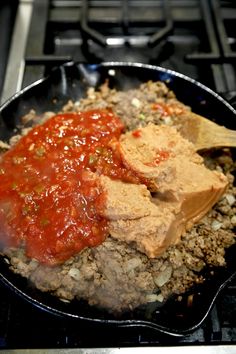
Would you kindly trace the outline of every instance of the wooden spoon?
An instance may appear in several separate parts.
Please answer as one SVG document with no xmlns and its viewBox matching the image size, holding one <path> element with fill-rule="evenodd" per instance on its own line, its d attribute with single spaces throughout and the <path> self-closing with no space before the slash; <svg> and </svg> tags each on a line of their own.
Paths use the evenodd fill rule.
<svg viewBox="0 0 236 354">
<path fill-rule="evenodd" d="M 177 128 L 183 137 L 191 141 L 196 146 L 196 150 L 208 149 L 215 147 L 236 147 L 236 131 L 228 129 L 223 126 L 220 126 L 206 118 L 203 117 L 192 112 L 187 112 L 179 117 L 178 115 L 177 122 Z"/>
</svg>

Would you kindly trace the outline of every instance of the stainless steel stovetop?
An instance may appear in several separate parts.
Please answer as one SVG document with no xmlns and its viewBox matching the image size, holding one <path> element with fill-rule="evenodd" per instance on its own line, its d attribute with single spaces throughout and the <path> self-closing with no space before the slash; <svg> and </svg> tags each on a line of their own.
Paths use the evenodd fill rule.
<svg viewBox="0 0 236 354">
<path fill-rule="evenodd" d="M 202 82 L 228 99 L 232 104 L 236 104 L 236 37 L 235 33 L 236 13 L 236 1 L 218 0 L 149 0 L 145 1 L 133 0 L 90 0 L 24 0 L 8 2 L 4 0 L 0 5 L 0 23 L 5 29 L 4 41 L 0 41 L 2 61 L 1 103 L 25 86 L 39 79 L 46 74 L 54 67 L 70 60 L 93 63 L 116 60 L 143 62 L 176 70 Z M 0 348 L 27 353 L 27 348 L 37 348 L 38 353 L 49 352 L 49 348 L 54 348 L 55 353 L 134 353 L 144 352 L 151 353 L 157 352 L 161 354 L 170 353 L 200 352 L 207 353 L 236 353 L 236 281 L 233 281 L 220 295 L 208 318 L 200 328 L 188 336 L 180 338 L 166 336 L 140 328 L 93 329 L 82 323 L 66 321 L 32 307 L 0 285 Z"/>
</svg>

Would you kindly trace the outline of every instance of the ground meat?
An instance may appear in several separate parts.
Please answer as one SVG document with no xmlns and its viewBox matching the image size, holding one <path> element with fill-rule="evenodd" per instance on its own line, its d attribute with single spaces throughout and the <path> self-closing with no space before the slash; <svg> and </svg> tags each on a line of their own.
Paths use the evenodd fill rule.
<svg viewBox="0 0 236 354">
<path fill-rule="evenodd" d="M 98 247 L 86 249 L 59 266 L 55 267 L 48 267 L 26 257 L 22 249 L 6 249 L 2 252 L 10 264 L 13 271 L 29 279 L 38 288 L 43 291 L 48 291 L 65 301 L 75 298 L 87 300 L 89 304 L 105 308 L 113 313 L 134 308 L 145 303 L 155 301 L 163 301 L 173 294 L 180 294 L 184 292 L 191 286 L 204 280 L 200 272 L 206 266 L 225 266 L 224 256 L 226 248 L 232 245 L 235 241 L 234 231 L 236 224 L 236 191 L 233 174 L 236 168 L 229 148 L 205 153 L 203 157 L 206 166 L 211 169 L 215 169 L 225 174 L 230 182 L 226 192 L 221 199 L 209 213 L 189 231 L 185 233 L 178 244 L 170 247 L 159 257 L 150 259 L 144 254 L 136 250 L 132 243 L 128 246 L 125 242 L 109 237 Z M 164 83 L 146 82 L 138 88 L 124 93 L 109 88 L 106 82 L 99 90 L 89 89 L 87 97 L 77 102 L 70 101 L 62 108 L 62 112 L 80 111 L 86 109 L 110 107 L 120 116 L 128 129 L 134 129 L 140 126 L 144 126 L 151 122 L 157 124 L 175 125 L 178 111 L 190 109 L 177 100 L 173 92 L 169 91 Z M 23 118 L 25 123 L 33 125 L 38 124 L 52 116 L 53 112 L 47 112 L 43 115 L 38 115 L 32 110 L 28 115 Z M 161 104 L 168 102 L 171 107 L 169 116 L 152 108 L 152 104 L 157 102 Z M 11 139 L 10 144 L 15 143 L 20 136 Z"/>
<path fill-rule="evenodd" d="M 128 130 L 132 130 L 140 126 L 145 126 L 151 122 L 155 124 L 166 124 L 171 125 L 174 123 L 175 113 L 170 116 L 162 115 L 161 111 L 152 109 L 152 105 L 155 103 L 166 103 L 171 104 L 175 109 L 189 110 L 189 108 L 177 100 L 173 92 L 168 90 L 167 86 L 161 82 L 156 83 L 150 81 L 143 84 L 137 89 L 130 90 L 129 93 L 115 90 L 116 89 L 109 89 L 106 82 L 103 86 L 102 84 L 100 91 L 94 91 L 94 89 L 90 90 L 87 98 L 80 100 L 79 104 L 74 103 L 74 109 L 79 111 L 85 109 L 100 108 L 111 107 L 115 113 L 122 118 Z"/>
</svg>

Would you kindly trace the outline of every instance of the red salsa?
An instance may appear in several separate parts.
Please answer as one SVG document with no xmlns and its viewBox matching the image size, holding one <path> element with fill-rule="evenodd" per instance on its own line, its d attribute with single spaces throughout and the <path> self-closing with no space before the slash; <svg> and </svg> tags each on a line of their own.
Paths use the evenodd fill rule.
<svg viewBox="0 0 236 354">
<path fill-rule="evenodd" d="M 141 135 L 141 130 L 137 129 L 138 130 L 134 130 L 132 133 L 133 137 L 137 138 L 141 137 L 142 133 Z"/>
<path fill-rule="evenodd" d="M 159 111 L 160 112 L 162 116 L 170 116 L 171 114 L 171 113 L 167 104 L 163 103 L 153 103 L 152 106 L 152 110 L 157 111 Z"/>
<path fill-rule="evenodd" d="M 162 162 L 167 160 L 170 156 L 170 153 L 168 151 L 164 150 L 156 150 L 156 155 L 153 161 L 145 164 L 148 166 L 153 167 L 154 167 L 158 165 Z"/>
<path fill-rule="evenodd" d="M 108 234 L 107 220 L 99 215 L 99 210 L 104 207 L 106 196 L 99 183 L 98 175 L 103 174 L 118 179 L 138 184 L 139 179 L 123 165 L 119 151 L 118 140 L 124 129 L 122 122 L 111 111 L 103 110 L 93 110 L 80 113 L 68 113 L 56 115 L 43 124 L 35 127 L 10 150 L 2 156 L 0 167 L 0 242 L 8 246 L 18 247 L 23 246 L 28 257 L 37 259 L 39 262 L 52 265 L 63 262 L 86 247 L 91 247 L 101 244 Z"/>
</svg>

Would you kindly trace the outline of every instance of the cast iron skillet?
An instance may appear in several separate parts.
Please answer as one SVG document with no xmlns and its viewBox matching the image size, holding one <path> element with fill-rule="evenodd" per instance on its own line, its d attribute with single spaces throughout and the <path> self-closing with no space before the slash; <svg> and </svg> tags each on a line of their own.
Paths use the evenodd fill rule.
<svg viewBox="0 0 236 354">
<path fill-rule="evenodd" d="M 236 129 L 236 112 L 233 107 L 218 95 L 203 85 L 181 74 L 163 68 L 140 64 L 126 63 L 117 63 L 113 62 L 93 65 L 68 63 L 53 70 L 49 76 L 31 85 L 8 100 L 0 109 L 0 139 L 8 139 L 13 133 L 19 122 L 19 118 L 31 109 L 35 109 L 37 113 L 57 110 L 70 99 L 74 100 L 84 96 L 89 86 L 98 86 L 108 78 L 111 86 L 123 90 L 135 87 L 148 80 L 158 80 L 165 81 L 170 88 L 175 92 L 178 99 L 191 106 L 193 111 L 216 121 L 232 129 Z M 191 332 L 201 325 L 208 314 L 219 292 L 236 274 L 236 263 L 234 259 L 236 255 L 236 247 L 232 246 L 226 253 L 227 267 L 214 269 L 214 276 L 211 269 L 205 269 L 204 274 L 206 280 L 203 285 L 196 286 L 183 296 L 181 302 L 175 297 L 170 299 L 164 304 L 149 304 L 141 307 L 132 312 L 128 312 L 117 317 L 102 310 L 89 306 L 83 301 L 73 301 L 69 303 L 65 303 L 51 295 L 37 290 L 23 278 L 10 271 L 4 257 L 0 257 L 0 280 L 9 288 L 32 304 L 48 312 L 68 318 L 81 320 L 93 324 L 113 326 L 142 326 L 173 335 L 180 336 Z"/>
</svg>

